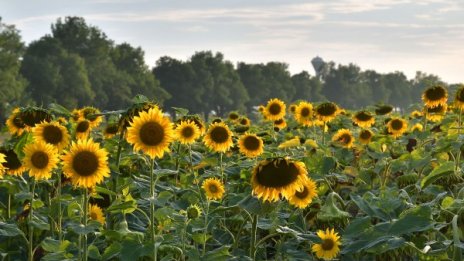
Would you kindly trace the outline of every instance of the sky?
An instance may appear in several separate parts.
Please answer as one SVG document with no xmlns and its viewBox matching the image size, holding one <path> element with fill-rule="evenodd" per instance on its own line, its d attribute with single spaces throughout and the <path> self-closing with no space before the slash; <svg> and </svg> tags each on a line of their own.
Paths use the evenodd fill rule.
<svg viewBox="0 0 464 261">
<path fill-rule="evenodd" d="M 262 63 L 277 61 L 287 63 L 292 74 L 305 70 L 315 75 L 310 62 L 313 57 L 320 56 L 325 60 L 343 64 L 355 63 L 364 70 L 372 69 L 382 73 L 401 71 L 411 78 L 419 71 L 437 75 L 449 83 L 464 83 L 464 0 L 316 0 L 310 1 L 288 0 L 189 0 L 0 0 L 0 15 L 5 24 L 15 24 L 20 31 L 24 42 L 29 43 L 51 32 L 50 26 L 58 17 L 73 16 L 83 16 L 88 23 L 101 29 L 111 39 L 118 43 L 127 42 L 136 47 L 140 46 L 145 52 L 146 63 L 152 68 L 159 58 L 166 55 L 185 61 L 197 51 L 209 50 L 224 53 L 225 59 L 233 62 Z"/>
</svg>

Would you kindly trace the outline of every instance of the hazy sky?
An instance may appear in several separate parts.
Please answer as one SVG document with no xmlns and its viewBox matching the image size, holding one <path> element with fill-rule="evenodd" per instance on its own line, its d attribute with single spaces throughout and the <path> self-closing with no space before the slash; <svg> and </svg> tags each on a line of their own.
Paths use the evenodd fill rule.
<svg viewBox="0 0 464 261">
<path fill-rule="evenodd" d="M 438 75 L 444 80 L 451 83 L 464 82 L 464 0 L 316 0 L 312 1 L 284 0 L 263 0 L 259 1 L 243 0 L 90 0 L 0 0 L 0 15 L 6 24 L 14 24 L 20 29 L 24 41 L 28 43 L 50 33 L 50 26 L 57 18 L 71 15 L 84 17 L 88 23 L 98 27 L 117 43 L 126 42 L 144 49 L 147 64 L 152 67 L 160 56 L 166 55 L 184 60 L 189 58 L 195 51 L 209 50 L 222 52 L 227 60 L 254 63 L 280 61 L 288 63 L 291 73 L 297 73 L 305 69 L 314 75 L 310 60 L 317 55 L 325 59 L 344 64 L 353 62 L 365 69 L 374 69 L 380 72 L 403 71 L 411 78 L 417 70 Z"/>
</svg>

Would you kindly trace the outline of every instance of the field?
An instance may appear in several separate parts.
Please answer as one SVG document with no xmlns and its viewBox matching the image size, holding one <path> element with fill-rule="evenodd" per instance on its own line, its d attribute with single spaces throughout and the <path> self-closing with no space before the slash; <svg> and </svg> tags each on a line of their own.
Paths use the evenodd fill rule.
<svg viewBox="0 0 464 261">
<path fill-rule="evenodd" d="M 4 172 L 0 184 L 0 250 L 3 260 L 318 260 L 462 260 L 464 221 L 464 184 L 462 170 L 463 139 L 461 114 L 464 107 L 464 85 L 451 97 L 443 86 L 430 86 L 423 95 L 424 104 L 416 105 L 417 110 L 400 113 L 388 105 L 378 105 L 356 110 L 343 109 L 331 102 L 313 103 L 302 101 L 286 104 L 278 99 L 272 99 L 247 115 L 234 111 L 222 118 L 210 116 L 208 120 L 177 107 L 175 115 L 167 115 L 162 108 L 140 96 L 131 107 L 117 111 L 103 111 L 89 106 L 71 111 L 53 103 L 48 108 L 24 107 L 13 110 L 7 122 L 8 132 L 0 135 L 0 172 Z"/>
</svg>

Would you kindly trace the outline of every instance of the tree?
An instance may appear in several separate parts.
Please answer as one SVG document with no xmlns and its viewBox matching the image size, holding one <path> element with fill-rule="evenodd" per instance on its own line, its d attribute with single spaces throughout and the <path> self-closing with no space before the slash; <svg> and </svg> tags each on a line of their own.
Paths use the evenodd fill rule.
<svg viewBox="0 0 464 261">
<path fill-rule="evenodd" d="M 322 84 L 319 79 L 315 77 L 311 77 L 307 71 L 302 71 L 300 74 L 296 74 L 291 77 L 293 85 L 295 89 L 295 99 L 300 99 L 310 101 L 312 102 L 321 101 L 325 99 L 321 93 L 322 89 Z"/>
</svg>

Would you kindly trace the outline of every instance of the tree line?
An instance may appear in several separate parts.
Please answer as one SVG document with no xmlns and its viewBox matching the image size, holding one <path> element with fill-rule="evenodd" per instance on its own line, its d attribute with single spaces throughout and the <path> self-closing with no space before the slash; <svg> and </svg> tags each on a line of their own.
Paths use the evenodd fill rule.
<svg viewBox="0 0 464 261">
<path fill-rule="evenodd" d="M 235 64 L 225 59 L 223 54 L 219 52 L 203 51 L 197 52 L 184 61 L 167 56 L 160 57 L 152 69 L 144 61 L 144 51 L 139 47 L 134 47 L 127 43 L 117 44 L 106 36 L 98 27 L 90 25 L 81 17 L 71 17 L 59 18 L 51 27 L 51 32 L 26 46 L 21 40 L 20 32 L 12 25 L 3 24 L 0 18 L 0 118 L 5 118 L 6 112 L 14 106 L 29 104 L 45 105 L 56 102 L 70 109 L 87 105 L 91 105 L 105 110 L 122 109 L 128 106 L 135 95 L 141 94 L 162 104 L 168 109 L 172 107 L 183 107 L 194 113 L 202 113 L 207 114 L 213 111 L 221 116 L 231 110 L 248 111 L 272 98 L 279 98 L 289 103 L 300 99 L 314 102 L 331 100 L 346 108 L 360 108 L 377 103 L 384 103 L 403 108 L 420 101 L 420 95 L 426 87 L 436 83 L 451 87 L 455 86 L 444 83 L 438 76 L 418 71 L 413 79 L 408 79 L 404 73 L 398 71 L 384 74 L 371 70 L 363 70 L 355 64 L 343 65 L 332 62 L 322 62 L 317 69 L 317 77 L 306 71 L 291 75 L 287 63 L 277 62 L 251 64 L 240 62 Z M 308 59 L 308 70 L 312 69 Z"/>
</svg>

